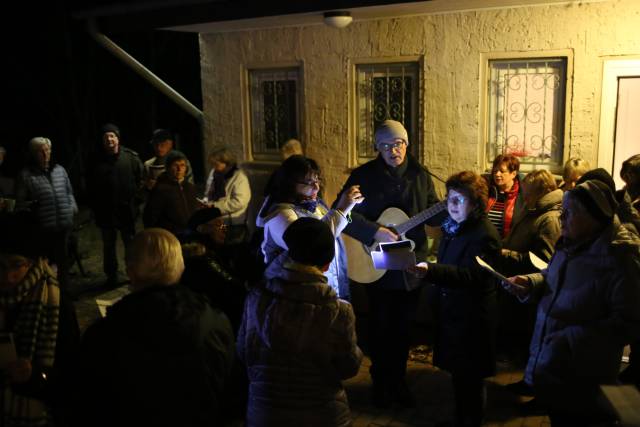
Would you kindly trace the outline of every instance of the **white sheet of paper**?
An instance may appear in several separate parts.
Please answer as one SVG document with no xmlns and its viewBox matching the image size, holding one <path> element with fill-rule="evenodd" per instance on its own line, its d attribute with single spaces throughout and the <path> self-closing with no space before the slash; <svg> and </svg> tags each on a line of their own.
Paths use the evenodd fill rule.
<svg viewBox="0 0 640 427">
<path fill-rule="evenodd" d="M 97 299 L 95 300 L 99 310 L 101 317 L 105 317 L 106 315 L 107 307 L 108 307 L 114 304 L 122 298 L 120 297 L 117 298 L 108 300 L 106 299 Z"/>
<path fill-rule="evenodd" d="M 535 267 L 540 270 L 544 270 L 548 267 L 548 263 L 544 261 L 533 253 L 529 251 L 529 256 L 530 260 L 534 267 Z"/>
<path fill-rule="evenodd" d="M 498 272 L 490 265 L 483 260 L 478 256 L 475 257 L 477 263 L 482 267 L 488 271 L 495 277 L 502 281 L 506 282 L 516 287 L 520 288 L 524 288 L 524 286 L 515 283 L 509 280 L 503 275 Z"/>
<path fill-rule="evenodd" d="M 397 249 L 399 250 L 385 251 L 387 252 L 379 251 L 372 251 L 371 255 L 375 269 L 382 270 L 380 269 L 389 270 L 404 270 L 410 266 L 416 265 L 415 253 L 408 249 Z"/>
</svg>

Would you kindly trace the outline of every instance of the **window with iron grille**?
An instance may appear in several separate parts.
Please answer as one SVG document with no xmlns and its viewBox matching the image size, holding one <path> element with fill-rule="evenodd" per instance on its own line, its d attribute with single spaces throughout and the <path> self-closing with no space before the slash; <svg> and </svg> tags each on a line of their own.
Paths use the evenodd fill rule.
<svg viewBox="0 0 640 427">
<path fill-rule="evenodd" d="M 418 72 L 419 68 L 417 63 L 384 63 L 382 64 L 361 64 L 356 66 L 357 134 L 357 155 L 359 164 L 374 158 L 377 154 L 374 148 L 374 136 L 375 130 L 384 120 L 391 119 L 403 123 L 409 135 L 409 152 L 418 157 L 420 148 L 417 126 L 418 108 Z"/>
<path fill-rule="evenodd" d="M 268 69 L 250 70 L 249 74 L 250 88 L 251 126 L 252 151 L 255 158 L 262 159 L 279 158 L 280 154 L 280 147 L 288 140 L 292 138 L 299 139 L 300 122 L 299 97 L 300 73 L 298 68 L 280 68 L 278 69 Z"/>
<path fill-rule="evenodd" d="M 531 58 L 510 60 L 489 60 L 487 144 L 486 149 L 486 159 L 488 166 L 498 154 L 509 154 L 519 157 L 522 172 L 545 168 L 555 171 L 561 169 L 563 162 L 566 90 L 567 58 Z"/>
</svg>

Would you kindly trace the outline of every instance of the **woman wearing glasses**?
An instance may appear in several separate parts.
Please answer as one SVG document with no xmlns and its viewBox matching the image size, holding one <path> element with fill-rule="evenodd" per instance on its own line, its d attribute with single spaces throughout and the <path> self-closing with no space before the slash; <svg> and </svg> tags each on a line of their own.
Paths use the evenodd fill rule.
<svg viewBox="0 0 640 427">
<path fill-rule="evenodd" d="M 361 202 L 363 198 L 357 185 L 351 187 L 343 193 L 336 205 L 335 209 L 329 209 L 323 200 L 319 196 L 321 184 L 320 171 L 316 162 L 312 159 L 299 155 L 294 155 L 285 160 L 277 171 L 272 192 L 262 209 L 257 219 L 257 225 L 264 228 L 264 239 L 262 246 L 265 264 L 268 265 L 282 253 L 288 249 L 282 237 L 288 226 L 300 217 L 312 217 L 321 220 L 329 225 L 336 239 L 336 255 L 325 274 L 328 279 L 328 283 L 341 299 L 349 299 L 348 278 L 346 274 L 346 258 L 343 245 L 339 235 L 349 222 L 348 217 L 354 205 Z"/>
<path fill-rule="evenodd" d="M 500 239 L 497 231 L 485 214 L 488 190 L 486 182 L 482 177 L 470 171 L 464 171 L 450 177 L 446 183 L 448 216 L 442 226 L 443 236 L 440 243 L 437 264 L 420 263 L 408 271 L 432 285 L 430 299 L 436 319 L 436 333 L 434 345 L 434 365 L 451 373 L 456 405 L 456 426 L 481 426 L 484 408 L 484 378 L 495 374 L 495 284 L 491 276 L 477 264 L 475 257 L 479 256 L 490 264 L 496 260 L 500 253 Z"/>
</svg>

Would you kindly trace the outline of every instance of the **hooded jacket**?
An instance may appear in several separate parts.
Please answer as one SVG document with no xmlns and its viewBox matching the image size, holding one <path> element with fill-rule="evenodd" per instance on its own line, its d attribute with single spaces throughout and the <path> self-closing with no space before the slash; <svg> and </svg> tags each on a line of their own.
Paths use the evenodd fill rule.
<svg viewBox="0 0 640 427">
<path fill-rule="evenodd" d="M 256 288 L 248 295 L 237 341 L 237 353 L 246 366 L 250 384 L 246 426 L 347 426 L 351 424 L 348 400 L 340 381 L 354 376 L 358 371 L 363 354 L 357 346 L 354 313 L 350 304 L 338 299 L 335 293 L 327 284 L 327 279 L 318 268 L 292 262 L 285 251 L 268 266 L 265 273 L 266 283 L 264 287 Z"/>
</svg>

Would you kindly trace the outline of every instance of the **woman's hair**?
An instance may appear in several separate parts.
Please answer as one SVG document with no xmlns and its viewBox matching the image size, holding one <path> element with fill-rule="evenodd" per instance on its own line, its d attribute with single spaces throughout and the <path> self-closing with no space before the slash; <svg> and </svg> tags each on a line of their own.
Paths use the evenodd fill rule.
<svg viewBox="0 0 640 427">
<path fill-rule="evenodd" d="M 523 178 L 523 184 L 527 185 L 530 194 L 535 194 L 538 198 L 557 189 L 557 184 L 552 174 L 546 170 L 537 170 L 529 173 Z"/>
<path fill-rule="evenodd" d="M 134 287 L 143 287 L 147 285 L 172 285 L 178 282 L 184 270 L 184 264 L 180 242 L 173 234 L 166 230 L 158 228 L 148 228 L 135 235 L 126 252 L 126 264 L 129 271 L 137 283 L 132 283 Z"/>
<path fill-rule="evenodd" d="M 504 164 L 506 165 L 509 172 L 519 172 L 520 162 L 518 158 L 512 155 L 499 154 L 501 155 L 496 156 L 493 162 L 492 168 L 492 172 L 500 169 L 501 165 Z"/>
<path fill-rule="evenodd" d="M 280 149 L 283 160 L 285 160 L 293 155 L 304 155 L 303 149 L 300 141 L 296 139 L 289 139 Z"/>
<path fill-rule="evenodd" d="M 316 174 L 320 177 L 320 170 L 317 164 L 313 159 L 300 155 L 293 155 L 286 159 L 277 170 L 274 181 L 273 199 L 273 203 L 294 202 L 297 200 L 298 196 L 296 189 L 298 183 L 305 180 L 305 178 L 309 173 Z"/>
<path fill-rule="evenodd" d="M 471 216 L 478 217 L 484 214 L 488 198 L 488 188 L 486 180 L 479 175 L 471 171 L 463 171 L 449 177 L 446 183 L 446 187 L 447 191 L 454 190 L 466 196 L 475 207 L 471 213 Z"/>
<path fill-rule="evenodd" d="M 231 150 L 226 147 L 222 147 L 213 150 L 208 156 L 208 160 L 211 164 L 215 161 L 220 162 L 232 167 L 237 165 L 237 156 Z"/>
<path fill-rule="evenodd" d="M 627 177 L 628 175 L 632 175 L 640 177 L 640 154 L 637 154 L 630 157 L 623 162 L 621 168 L 620 173 L 620 177 L 626 182 L 628 178 Z"/>
<path fill-rule="evenodd" d="M 578 177 L 584 175 L 590 168 L 588 161 L 580 158 L 571 158 L 564 164 L 563 173 L 563 179 L 566 183 L 575 173 Z"/>
</svg>

